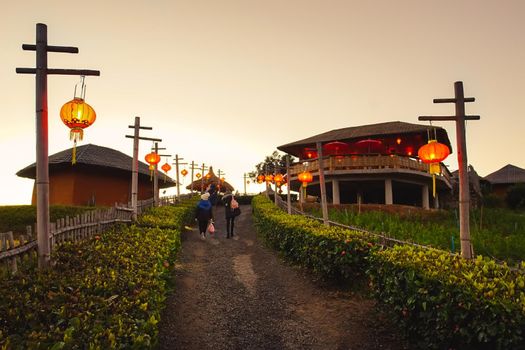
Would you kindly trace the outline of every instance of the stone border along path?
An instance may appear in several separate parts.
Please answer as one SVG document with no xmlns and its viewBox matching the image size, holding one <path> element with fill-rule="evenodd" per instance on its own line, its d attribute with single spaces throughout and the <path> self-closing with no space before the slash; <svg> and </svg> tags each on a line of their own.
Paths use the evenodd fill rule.
<svg viewBox="0 0 525 350">
<path fill-rule="evenodd" d="M 292 266 L 281 260 L 277 253 L 266 247 L 256 236 L 250 206 L 242 206 L 242 215 L 235 219 L 235 239 L 226 239 L 225 230 L 224 207 L 214 208 L 216 231 L 212 238 L 201 240 L 195 226 L 182 234 L 182 248 L 173 276 L 175 283 L 173 294 L 168 297 L 159 326 L 159 349 L 349 349 L 407 349 L 393 329 L 374 307 L 374 302 L 359 295 L 336 287 L 323 285 L 304 269 Z"/>
</svg>

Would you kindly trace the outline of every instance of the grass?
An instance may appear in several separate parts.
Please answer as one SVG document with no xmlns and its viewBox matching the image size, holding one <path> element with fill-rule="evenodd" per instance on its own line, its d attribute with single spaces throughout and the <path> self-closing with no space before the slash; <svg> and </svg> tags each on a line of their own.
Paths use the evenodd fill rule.
<svg viewBox="0 0 525 350">
<path fill-rule="evenodd" d="M 408 214 L 398 213 L 388 213 L 380 211 L 371 211 L 358 213 L 353 207 L 343 207 L 339 208 L 330 208 L 329 213 L 330 220 L 347 225 L 356 226 L 373 232 L 382 233 L 394 238 L 431 246 L 438 248 L 455 252 L 459 252 L 459 219 L 456 211 L 441 211 L 437 212 L 423 211 L 413 211 Z M 476 254 L 485 256 L 489 256 L 499 260 L 504 260 L 512 264 L 525 260 L 525 213 L 502 209 L 483 208 L 471 211 L 470 216 L 470 228 L 471 240 Z M 320 209 L 312 208 L 311 213 L 316 216 L 321 216 Z"/>
</svg>

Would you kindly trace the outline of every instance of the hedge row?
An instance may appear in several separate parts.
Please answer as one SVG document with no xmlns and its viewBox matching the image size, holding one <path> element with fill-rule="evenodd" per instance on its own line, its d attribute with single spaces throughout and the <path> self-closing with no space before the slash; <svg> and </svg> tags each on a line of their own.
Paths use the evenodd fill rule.
<svg viewBox="0 0 525 350">
<path fill-rule="evenodd" d="M 180 247 L 180 231 L 189 215 L 188 211 L 193 210 L 192 204 L 167 208 L 155 208 L 148 213 L 152 221 L 157 212 L 169 216 L 172 220 L 168 227 L 119 226 L 91 239 L 73 243 L 66 243 L 59 246 L 53 254 L 54 267 L 44 272 L 24 272 L 0 282 L 0 349 L 131 349 L 150 348 L 156 343 L 157 326 L 167 290 L 167 280 L 171 266 Z"/>
<path fill-rule="evenodd" d="M 525 265 L 518 271 L 512 271 L 505 265 L 498 265 L 494 261 L 480 257 L 471 262 L 443 251 L 423 249 L 409 246 L 397 246 L 391 249 L 380 249 L 366 236 L 340 228 L 326 228 L 316 221 L 302 217 L 288 215 L 278 209 L 264 197 L 258 196 L 252 201 L 257 229 L 272 246 L 281 250 L 282 254 L 296 262 L 332 277 L 336 276 L 349 277 L 367 275 L 372 294 L 386 310 L 390 310 L 395 322 L 401 325 L 412 344 L 416 347 L 424 349 L 525 349 Z"/>
</svg>

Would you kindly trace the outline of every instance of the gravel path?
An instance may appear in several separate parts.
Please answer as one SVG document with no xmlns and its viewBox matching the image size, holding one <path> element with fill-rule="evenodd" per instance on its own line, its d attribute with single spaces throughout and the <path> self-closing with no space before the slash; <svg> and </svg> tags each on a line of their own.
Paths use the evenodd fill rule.
<svg viewBox="0 0 525 350">
<path fill-rule="evenodd" d="M 397 349 L 405 349 L 403 344 L 376 311 L 373 302 L 351 292 L 320 284 L 314 280 L 308 272 L 284 263 L 274 251 L 268 250 L 256 236 L 251 215 L 251 207 L 243 205 L 241 216 L 236 219 L 235 239 L 225 239 L 224 208 L 215 208 L 216 233 L 205 241 L 201 240 L 196 229 L 183 233 L 183 243 L 179 261 L 174 272 L 175 290 L 168 298 L 161 320 L 159 334 L 159 349 Z"/>
</svg>

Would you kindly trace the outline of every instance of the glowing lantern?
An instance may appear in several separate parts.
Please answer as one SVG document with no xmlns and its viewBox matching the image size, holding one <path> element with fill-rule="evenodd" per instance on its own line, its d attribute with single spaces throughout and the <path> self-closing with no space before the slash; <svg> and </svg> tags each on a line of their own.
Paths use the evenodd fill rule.
<svg viewBox="0 0 525 350">
<path fill-rule="evenodd" d="M 196 174 L 197 179 L 200 179 L 202 175 L 199 173 Z"/>
<path fill-rule="evenodd" d="M 303 150 L 304 158 L 307 159 L 317 158 L 317 150 L 314 148 L 306 148 Z"/>
<path fill-rule="evenodd" d="M 261 174 L 262 175 L 258 175 L 257 180 L 257 181 L 260 185 L 265 179 L 265 176 Z"/>
<path fill-rule="evenodd" d="M 274 180 L 276 184 L 276 185 L 280 187 L 282 185 L 283 181 L 283 175 L 279 173 L 274 176 Z"/>
<path fill-rule="evenodd" d="M 182 176 L 185 177 L 188 173 L 189 172 L 185 169 L 184 168 L 181 172 Z"/>
<path fill-rule="evenodd" d="M 212 177 L 211 173 L 207 173 L 205 176 L 205 179 L 208 180 Z"/>
<path fill-rule="evenodd" d="M 323 145 L 324 154 L 327 155 L 334 155 L 338 156 L 347 154 L 350 152 L 350 148 L 348 144 L 343 142 L 337 141 L 333 141 Z"/>
<path fill-rule="evenodd" d="M 437 140 L 429 140 L 427 144 L 421 147 L 418 151 L 418 155 L 421 160 L 425 163 L 430 165 L 429 171 L 433 178 L 433 195 L 435 198 L 435 175 L 440 173 L 440 162 L 447 158 L 450 153 L 449 148 L 444 144 L 437 142 Z"/>
<path fill-rule="evenodd" d="M 224 182 L 226 180 L 224 179 L 226 178 L 222 177 L 220 178 L 221 182 Z"/>
<path fill-rule="evenodd" d="M 153 152 L 151 152 L 145 156 L 145 161 L 149 164 L 149 168 L 151 177 L 153 176 L 153 172 L 155 168 L 155 164 L 156 165 L 160 162 L 161 158 L 157 153 Z"/>
<path fill-rule="evenodd" d="M 76 164 L 76 145 L 77 141 L 81 141 L 83 138 L 83 129 L 88 127 L 94 123 L 96 119 L 96 114 L 93 108 L 88 104 L 83 101 L 85 100 L 76 96 L 74 99 L 64 104 L 60 111 L 60 115 L 61 119 L 66 126 L 70 128 L 70 139 L 74 141 L 72 160 L 72 164 Z"/>
<path fill-rule="evenodd" d="M 170 171 L 172 167 L 167 163 L 163 164 L 165 165 L 162 165 L 161 169 L 165 172 L 166 172 L 166 173 Z"/>
<path fill-rule="evenodd" d="M 298 174 L 298 180 L 303 183 L 302 184 L 303 187 L 307 187 L 308 183 L 312 182 L 313 181 L 313 177 L 311 173 L 307 171 L 303 171 L 302 173 Z"/>
<path fill-rule="evenodd" d="M 274 177 L 272 176 L 274 175 L 269 174 L 265 176 L 265 180 L 268 184 L 269 183 L 273 182 Z"/>
</svg>

